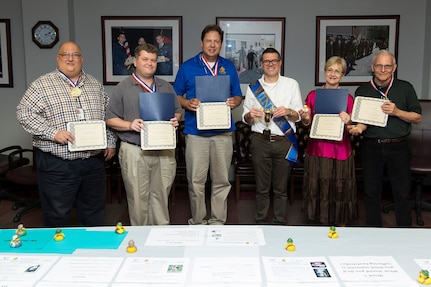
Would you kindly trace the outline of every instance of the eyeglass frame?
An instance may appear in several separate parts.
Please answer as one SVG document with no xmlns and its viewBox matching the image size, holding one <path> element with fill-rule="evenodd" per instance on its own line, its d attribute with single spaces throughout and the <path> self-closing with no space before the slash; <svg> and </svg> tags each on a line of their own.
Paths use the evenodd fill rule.
<svg viewBox="0 0 431 287">
<path fill-rule="evenodd" d="M 332 74 L 332 73 L 338 76 L 342 75 L 343 73 L 342 71 L 335 69 L 337 70 L 334 70 L 330 68 L 330 69 L 325 70 L 325 73 Z"/>
<path fill-rule="evenodd" d="M 81 58 L 82 56 L 82 54 L 76 53 L 62 53 L 57 55 L 59 56 L 63 59 L 67 59 L 71 57 L 75 60 Z"/>
<path fill-rule="evenodd" d="M 383 67 L 386 70 L 390 70 L 394 68 L 395 64 L 381 65 L 383 64 L 373 64 L 373 66 L 375 69 L 382 70 Z"/>
<path fill-rule="evenodd" d="M 263 60 L 261 61 L 264 65 L 268 65 L 267 66 L 272 64 L 276 64 L 280 63 L 281 59 L 274 59 L 270 60 Z"/>
</svg>

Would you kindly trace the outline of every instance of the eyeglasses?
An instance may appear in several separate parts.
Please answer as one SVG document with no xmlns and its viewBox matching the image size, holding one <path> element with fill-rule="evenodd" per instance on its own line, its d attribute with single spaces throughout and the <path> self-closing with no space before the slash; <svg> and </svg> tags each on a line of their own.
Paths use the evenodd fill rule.
<svg viewBox="0 0 431 287">
<path fill-rule="evenodd" d="M 57 54 L 60 56 L 64 59 L 67 59 L 72 56 L 73 59 L 76 60 L 74 59 L 79 59 L 82 55 L 78 53 L 71 53 L 73 54 L 67 53 L 63 53 L 61 54 Z"/>
<path fill-rule="evenodd" d="M 265 65 L 276 64 L 280 62 L 280 59 L 274 59 L 272 60 L 262 60 L 263 64 Z"/>
<path fill-rule="evenodd" d="M 373 65 L 374 67 L 374 68 L 382 70 L 380 69 L 384 68 L 385 70 L 389 70 L 393 68 L 395 66 L 393 65 L 388 65 L 377 64 Z"/>
<path fill-rule="evenodd" d="M 342 74 L 342 72 L 338 70 L 334 69 L 336 70 L 332 69 L 329 69 L 325 70 L 326 73 L 331 74 L 333 73 L 338 76 Z"/>
</svg>

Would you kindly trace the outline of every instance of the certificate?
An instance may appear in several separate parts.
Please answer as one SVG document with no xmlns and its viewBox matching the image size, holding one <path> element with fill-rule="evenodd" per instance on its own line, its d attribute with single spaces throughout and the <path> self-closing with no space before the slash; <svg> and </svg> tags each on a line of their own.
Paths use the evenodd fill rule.
<svg viewBox="0 0 431 287">
<path fill-rule="evenodd" d="M 197 118 L 197 127 L 199 130 L 220 129 L 230 129 L 231 125 L 231 110 L 229 106 L 224 102 L 215 102 L 203 103 L 201 102 L 199 107 L 198 107 L 196 112 Z"/>
<path fill-rule="evenodd" d="M 310 134 L 310 138 L 330 140 L 341 141 L 343 136 L 344 127 L 344 123 L 341 119 L 338 114 L 314 114 L 313 121 L 311 127 Z"/>
<path fill-rule="evenodd" d="M 75 139 L 74 143 L 69 142 L 68 147 L 69 151 L 77 151 L 92 150 L 105 149 L 107 146 L 106 125 L 103 120 L 92 120 L 88 121 L 84 121 L 72 122 L 67 123 L 67 131 L 71 132 L 74 135 Z"/>
<path fill-rule="evenodd" d="M 169 121 L 144 121 L 144 128 L 141 132 L 141 150 L 156 150 L 175 149 L 176 145 L 176 136 L 175 129 Z"/>
<path fill-rule="evenodd" d="M 351 119 L 353 122 L 357 122 L 376 126 L 385 127 L 387 123 L 388 115 L 384 113 L 381 108 L 382 104 L 388 100 L 375 98 L 359 96 L 355 98 Z"/>
</svg>

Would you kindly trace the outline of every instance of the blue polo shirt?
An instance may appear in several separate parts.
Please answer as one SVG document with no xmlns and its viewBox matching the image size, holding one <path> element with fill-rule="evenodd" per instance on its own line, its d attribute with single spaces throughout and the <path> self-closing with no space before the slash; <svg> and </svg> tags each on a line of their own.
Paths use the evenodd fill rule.
<svg viewBox="0 0 431 287">
<path fill-rule="evenodd" d="M 208 69 L 203 61 L 201 56 L 202 52 L 199 53 L 199 54 L 188 60 L 181 65 L 177 74 L 173 87 L 177 95 L 183 96 L 187 99 L 191 99 L 196 98 L 195 79 L 196 76 L 212 76 L 211 72 Z M 236 69 L 232 62 L 220 56 L 218 58 L 218 68 L 217 75 L 228 75 L 230 79 L 230 85 L 231 97 L 236 96 L 242 96 L 239 80 Z M 184 133 L 187 134 L 203 136 L 211 136 L 232 131 L 235 131 L 235 126 L 231 115 L 231 128 L 228 130 L 197 130 L 196 113 L 197 112 L 186 110 L 184 115 L 185 117 L 185 124 Z"/>
</svg>

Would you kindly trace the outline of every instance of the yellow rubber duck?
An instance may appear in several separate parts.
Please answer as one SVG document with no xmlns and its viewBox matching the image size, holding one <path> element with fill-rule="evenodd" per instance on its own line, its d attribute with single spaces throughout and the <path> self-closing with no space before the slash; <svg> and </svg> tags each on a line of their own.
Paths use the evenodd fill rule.
<svg viewBox="0 0 431 287">
<path fill-rule="evenodd" d="M 295 245 L 293 244 L 293 240 L 290 238 L 289 237 L 286 243 L 285 248 L 288 251 L 295 251 L 296 249 Z"/>
<path fill-rule="evenodd" d="M 419 271 L 419 277 L 418 275 L 417 281 L 421 284 L 427 285 L 431 285 L 431 277 L 430 279 L 428 270 L 424 270 L 426 269 Z"/>
<path fill-rule="evenodd" d="M 116 224 L 115 231 L 118 234 L 123 234 L 125 232 L 125 228 L 122 224 L 122 222 L 119 222 Z"/>
<path fill-rule="evenodd" d="M 328 237 L 334 239 L 338 238 L 338 233 L 336 232 L 336 228 L 333 226 L 331 226 L 328 233 Z"/>
<path fill-rule="evenodd" d="M 129 240 L 128 245 L 126 249 L 127 252 L 129 253 L 133 253 L 137 251 L 137 248 L 135 244 L 134 240 Z"/>
<path fill-rule="evenodd" d="M 21 247 L 22 243 L 19 236 L 15 234 L 12 238 L 10 242 L 10 247 L 15 248 Z"/>
<path fill-rule="evenodd" d="M 22 223 L 18 225 L 16 232 L 16 234 L 20 236 L 21 237 L 26 235 L 26 229 L 23 225 Z"/>
<path fill-rule="evenodd" d="M 56 241 L 60 241 L 64 240 L 65 236 L 65 235 L 62 231 L 61 229 L 57 229 L 55 234 L 54 236 L 54 240 Z"/>
</svg>

